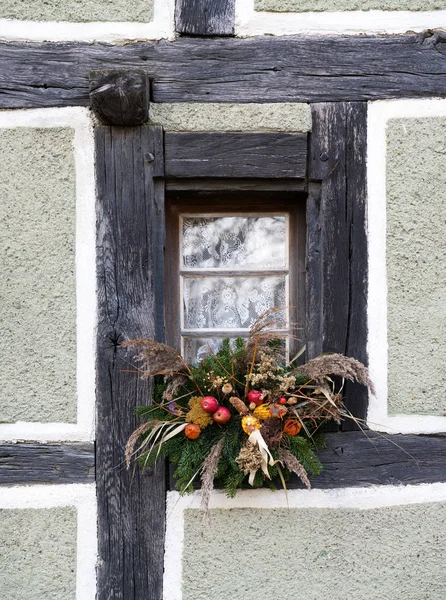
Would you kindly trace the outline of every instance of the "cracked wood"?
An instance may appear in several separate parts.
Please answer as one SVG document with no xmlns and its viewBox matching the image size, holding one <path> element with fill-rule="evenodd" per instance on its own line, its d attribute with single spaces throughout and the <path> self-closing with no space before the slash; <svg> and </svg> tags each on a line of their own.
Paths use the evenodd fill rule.
<svg viewBox="0 0 446 600">
<path fill-rule="evenodd" d="M 95 128 L 96 151 L 96 171 L 98 195 L 97 258 L 98 313 L 99 319 L 97 337 L 97 416 L 96 449 L 98 511 L 98 599 L 159 600 L 162 596 L 163 553 L 165 502 L 165 475 L 163 467 L 150 474 L 139 471 L 126 471 L 124 463 L 124 449 L 128 438 L 138 424 L 134 412 L 135 406 L 148 404 L 150 396 L 150 383 L 140 379 L 134 359 L 135 351 L 120 347 L 120 341 L 140 337 L 152 337 L 162 341 L 164 337 L 163 285 L 164 203 L 163 169 L 163 136 L 161 127 L 111 127 L 99 126 Z"/>
<path fill-rule="evenodd" d="M 307 208 L 307 342 L 310 359 L 324 352 L 338 352 L 357 359 L 367 365 L 367 292 L 368 266 L 366 224 L 366 165 L 367 103 L 346 103 L 319 103 L 312 106 L 313 126 L 310 144 L 309 167 L 310 186 Z M 365 420 L 367 411 L 368 391 L 364 386 L 347 382 L 344 392 L 345 404 L 355 417 Z M 343 430 L 357 429 L 356 422 L 347 418 L 342 425 Z"/>
<path fill-rule="evenodd" d="M 143 69 L 152 81 L 152 102 L 301 102 L 352 101 L 405 97 L 428 97 L 446 95 L 446 35 L 442 32 L 393 36 L 275 37 L 201 39 L 184 37 L 172 42 L 168 41 L 119 45 L 72 43 L 5 43 L 1 43 L 0 108 L 88 105 L 89 74 L 91 70 L 117 68 Z"/>
<path fill-rule="evenodd" d="M 269 133 L 165 133 L 165 161 L 166 177 L 185 178 L 219 177 L 224 178 L 268 178 L 272 179 L 295 178 L 305 179 L 306 175 L 307 149 L 307 134 Z"/>
<path fill-rule="evenodd" d="M 226 36 L 234 34 L 235 4 L 235 0 L 176 0 L 175 28 L 178 33 L 190 35 L 211 36 Z"/>
</svg>

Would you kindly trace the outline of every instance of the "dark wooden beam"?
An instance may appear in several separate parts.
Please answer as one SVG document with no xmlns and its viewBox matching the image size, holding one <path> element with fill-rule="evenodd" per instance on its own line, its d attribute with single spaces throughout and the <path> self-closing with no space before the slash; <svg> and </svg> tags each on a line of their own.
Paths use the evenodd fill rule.
<svg viewBox="0 0 446 600">
<path fill-rule="evenodd" d="M 389 485 L 446 482 L 446 437 L 440 436 L 396 435 L 380 434 L 368 431 L 367 435 L 362 432 L 347 432 L 326 434 L 327 447 L 318 453 L 324 467 L 321 475 L 310 478 L 313 488 L 324 488 L 361 487 L 373 485 Z M 301 487 L 300 482 L 294 481 L 289 487 Z"/>
<path fill-rule="evenodd" d="M 102 70 L 90 72 L 90 83 L 89 92 L 92 108 L 99 121 L 105 125 L 134 126 L 142 124 L 148 120 L 149 112 L 149 80 L 146 73 L 141 70 Z"/>
<path fill-rule="evenodd" d="M 82 105 L 89 105 L 89 72 L 98 69 L 143 69 L 152 81 L 152 102 L 299 102 L 354 101 L 404 97 L 429 97 L 446 95 L 446 34 L 441 32 L 398 36 L 272 37 L 202 39 L 185 37 L 172 42 L 165 41 L 119 45 L 96 44 L 16 43 L 1 43 L 0 88 L 0 108 Z"/>
<path fill-rule="evenodd" d="M 175 24 L 175 28 L 177 32 L 184 35 L 209 36 L 229 36 L 234 34 L 235 4 L 235 0 L 176 0 Z"/>
<path fill-rule="evenodd" d="M 134 351 L 119 346 L 122 340 L 140 337 L 164 338 L 163 289 L 164 200 L 163 171 L 163 134 L 161 127 L 112 127 L 98 126 L 96 130 L 96 171 L 98 195 L 97 275 L 99 317 L 97 339 L 97 400 L 96 461 L 98 509 L 98 600 L 117 598 L 132 600 L 158 599 L 162 597 L 163 547 L 165 520 L 165 472 L 161 467 L 154 472 L 126 471 L 124 463 L 124 447 L 130 435 L 137 425 L 134 409 L 138 405 L 148 404 L 150 397 L 150 383 L 142 380 L 135 371 Z"/>
<path fill-rule="evenodd" d="M 367 365 L 367 289 L 368 267 L 366 228 L 366 165 L 367 103 L 327 103 L 312 105 L 313 127 L 311 136 L 309 164 L 310 190 L 307 206 L 307 346 L 310 359 L 323 352 L 338 352 L 355 358 Z M 368 391 L 364 386 L 348 383 L 345 388 L 344 397 L 347 408 L 357 417 L 364 420 L 367 412 Z M 342 427 L 346 430 L 358 428 L 353 420 L 346 420 Z"/>
<path fill-rule="evenodd" d="M 310 477 L 312 488 L 317 489 L 327 489 L 351 487 L 366 487 L 374 485 L 411 485 L 425 483 L 446 482 L 446 436 L 395 435 L 381 434 L 368 431 L 367 433 L 349 432 L 329 433 L 325 435 L 326 447 L 317 453 L 323 465 L 323 470 L 320 475 Z M 288 489 L 304 488 L 302 482 L 294 475 L 287 484 Z M 175 489 L 173 474 L 175 467 L 170 467 L 170 488 Z M 277 481 L 277 486 L 281 488 L 281 482 Z M 249 488 L 247 482 L 245 487 Z"/>
<path fill-rule="evenodd" d="M 288 178 L 306 178 L 307 134 L 267 133 L 165 133 L 165 163 L 166 177 L 189 178 L 221 177 L 226 178 L 269 178 L 273 179 Z"/>
<path fill-rule="evenodd" d="M 95 460 L 94 445 L 89 443 L 81 444 L 61 444 L 57 445 L 43 444 L 18 443 L 14 444 L 0 444 L 0 484 L 5 485 L 40 483 L 89 483 L 95 481 Z"/>
</svg>

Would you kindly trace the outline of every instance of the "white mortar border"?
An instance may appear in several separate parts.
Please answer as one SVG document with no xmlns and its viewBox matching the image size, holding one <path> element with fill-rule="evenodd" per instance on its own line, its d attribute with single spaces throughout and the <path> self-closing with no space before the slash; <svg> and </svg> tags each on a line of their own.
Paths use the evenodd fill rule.
<svg viewBox="0 0 446 600">
<path fill-rule="evenodd" d="M 236 0 L 236 13 L 235 30 L 237 36 L 282 35 L 303 34 L 316 35 L 337 34 L 352 35 L 365 34 L 394 34 L 436 28 L 446 28 L 446 10 L 432 11 L 359 11 L 286 13 L 254 11 L 254 0 Z"/>
<path fill-rule="evenodd" d="M 77 363 L 76 367 L 77 387 L 77 424 L 20 422 L 9 424 L 0 424 L 0 441 L 92 441 L 94 434 L 95 397 L 95 338 L 97 314 L 96 298 L 95 247 L 95 198 L 94 143 L 92 123 L 88 109 L 79 107 L 20 110 L 0 110 L 0 128 L 33 127 L 70 127 L 74 129 L 74 152 L 76 176 L 76 247 L 75 251 L 76 271 L 76 333 Z"/>
<path fill-rule="evenodd" d="M 148 23 L 122 22 L 90 22 L 86 23 L 25 21 L 5 19 L 0 19 L 0 40 L 29 41 L 41 42 L 46 41 L 56 41 L 117 42 L 129 40 L 145 40 L 167 38 L 174 39 L 174 12 L 175 0 L 155 0 L 154 9 L 154 20 Z"/>
<path fill-rule="evenodd" d="M 341 508 L 365 510 L 395 506 L 446 501 L 446 482 L 411 486 L 374 486 L 367 488 L 348 488 L 325 490 L 288 490 L 288 504 L 290 509 L 311 508 L 324 508 L 337 509 Z M 200 509 L 201 493 L 197 492 L 181 497 L 178 492 L 167 492 L 167 518 L 165 546 L 163 596 L 164 600 L 182 600 L 182 559 L 184 543 L 184 511 L 188 509 Z M 286 498 L 282 491 L 273 492 L 269 490 L 241 490 L 234 499 L 227 498 L 223 492 L 215 491 L 211 494 L 210 509 L 250 508 L 270 510 L 287 508 Z"/>
<path fill-rule="evenodd" d="M 0 488 L 0 509 L 49 509 L 58 507 L 75 506 L 77 513 L 76 600 L 95 600 L 96 594 L 97 531 L 96 494 L 94 484 L 64 484 L 62 485 L 43 485 L 19 486 Z"/>
<path fill-rule="evenodd" d="M 369 277 L 368 300 L 368 350 L 370 374 L 376 388 L 376 397 L 369 395 L 368 424 L 372 429 L 392 433 L 414 433 L 423 434 L 446 432 L 446 417 L 436 416 L 401 415 L 388 416 L 388 383 L 387 300 L 386 258 L 386 133 L 387 123 L 390 119 L 405 118 L 446 117 L 446 99 L 420 99 L 406 100 L 390 100 L 371 102 L 368 106 L 368 141 L 367 162 L 368 196 L 368 251 Z"/>
</svg>

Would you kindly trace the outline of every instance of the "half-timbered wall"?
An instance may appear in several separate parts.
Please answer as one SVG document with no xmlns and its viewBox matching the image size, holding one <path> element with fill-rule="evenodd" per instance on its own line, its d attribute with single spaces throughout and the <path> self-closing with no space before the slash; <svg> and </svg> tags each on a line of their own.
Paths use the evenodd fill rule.
<svg viewBox="0 0 446 600">
<path fill-rule="evenodd" d="M 0 320 L 3 340 L 0 357 L 0 598 L 11 600 L 196 600 L 257 599 L 371 600 L 387 598 L 443 600 L 446 596 L 445 559 L 446 455 L 445 378 L 446 268 L 445 222 L 446 122 L 446 0 L 193 0 L 0 2 Z M 119 349 L 120 340 L 137 335 L 164 337 L 163 287 L 164 191 L 186 186 L 188 160 L 192 159 L 197 186 L 206 189 L 205 141 L 219 159 L 219 177 L 225 178 L 231 159 L 241 171 L 236 184 L 243 187 L 243 165 L 233 147 L 235 136 L 254 135 L 262 148 L 283 134 L 306 135 L 304 163 L 287 158 L 300 173 L 302 190 L 307 194 L 307 341 L 310 354 L 336 349 L 368 362 L 377 391 L 375 398 L 347 387 L 347 403 L 374 430 L 365 435 L 357 429 L 327 435 L 327 448 L 320 454 L 325 467 L 313 490 L 289 489 L 289 511 L 282 492 L 244 491 L 231 501 L 217 491 L 212 496 L 210 525 L 202 520 L 197 494 L 179 499 L 164 472 L 128 475 L 123 472 L 123 443 L 134 426 L 133 406 L 147 397 L 149 387 L 122 373 L 131 357 Z M 130 70 L 142 85 L 124 89 L 142 109 L 137 124 L 123 111 L 120 122 L 98 123 L 104 105 L 103 69 Z M 226 161 L 216 154 L 214 131 L 229 149 Z M 273 159 L 261 165 L 274 179 Z"/>
</svg>

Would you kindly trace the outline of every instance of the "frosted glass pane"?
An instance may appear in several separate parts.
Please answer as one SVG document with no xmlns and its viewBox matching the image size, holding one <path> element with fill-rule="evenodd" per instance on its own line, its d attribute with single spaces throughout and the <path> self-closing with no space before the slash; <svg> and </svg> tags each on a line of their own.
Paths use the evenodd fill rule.
<svg viewBox="0 0 446 600">
<path fill-rule="evenodd" d="M 211 353 L 216 354 L 222 346 L 223 338 L 189 338 L 185 337 L 183 340 L 183 356 L 188 364 L 194 364 L 202 360 Z M 230 339 L 232 348 L 236 339 Z"/>
<path fill-rule="evenodd" d="M 263 312 L 274 307 L 282 307 L 286 305 L 286 292 L 285 277 L 241 277 L 227 278 L 206 277 L 202 278 L 184 278 L 183 284 L 184 323 L 186 328 L 249 328 Z"/>
<path fill-rule="evenodd" d="M 274 268 L 286 268 L 286 216 L 240 217 L 226 217 L 184 217 L 183 222 L 183 268 L 242 268 L 246 269 L 259 268 L 265 269 Z"/>
</svg>

